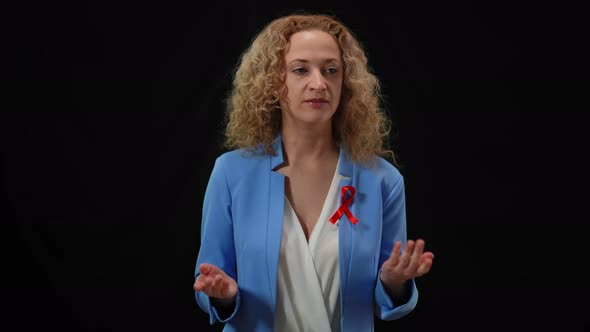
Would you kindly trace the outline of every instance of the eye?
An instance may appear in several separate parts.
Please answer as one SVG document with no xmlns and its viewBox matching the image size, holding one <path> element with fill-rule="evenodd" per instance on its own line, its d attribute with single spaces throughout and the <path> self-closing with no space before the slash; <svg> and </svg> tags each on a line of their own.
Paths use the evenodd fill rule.
<svg viewBox="0 0 590 332">
<path fill-rule="evenodd" d="M 338 72 L 338 69 L 335 67 L 327 67 L 329 68 L 325 68 L 324 71 L 327 74 L 333 74 Z"/>
<path fill-rule="evenodd" d="M 306 69 L 302 67 L 297 67 L 299 68 L 295 68 L 291 71 L 294 72 L 296 74 L 301 75 L 305 74 L 307 71 Z"/>
</svg>

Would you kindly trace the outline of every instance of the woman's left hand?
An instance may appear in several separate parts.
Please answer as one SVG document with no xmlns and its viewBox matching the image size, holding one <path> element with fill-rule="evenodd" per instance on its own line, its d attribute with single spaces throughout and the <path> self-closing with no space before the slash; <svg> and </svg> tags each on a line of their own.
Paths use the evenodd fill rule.
<svg viewBox="0 0 590 332">
<path fill-rule="evenodd" d="M 387 288 L 393 291 L 402 288 L 405 282 L 410 279 L 419 277 L 429 272 L 435 255 L 431 252 L 424 252 L 425 243 L 421 238 L 416 241 L 409 240 L 406 245 L 404 252 L 400 255 L 402 243 L 398 240 L 394 245 L 391 256 L 382 264 L 380 276 L 381 280 Z"/>
</svg>

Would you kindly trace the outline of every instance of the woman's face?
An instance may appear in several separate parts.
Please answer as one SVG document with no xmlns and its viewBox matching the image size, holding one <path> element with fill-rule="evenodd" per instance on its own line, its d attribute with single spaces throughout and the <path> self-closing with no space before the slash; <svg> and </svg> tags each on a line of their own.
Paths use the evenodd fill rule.
<svg viewBox="0 0 590 332">
<path fill-rule="evenodd" d="M 280 100 L 283 118 L 283 125 L 291 123 L 308 124 L 321 124 L 330 123 L 332 117 L 338 107 L 341 95 L 343 76 L 343 66 L 339 47 L 334 37 L 326 32 L 315 30 L 298 32 L 292 35 L 285 53 L 286 73 L 286 93 Z"/>
</svg>

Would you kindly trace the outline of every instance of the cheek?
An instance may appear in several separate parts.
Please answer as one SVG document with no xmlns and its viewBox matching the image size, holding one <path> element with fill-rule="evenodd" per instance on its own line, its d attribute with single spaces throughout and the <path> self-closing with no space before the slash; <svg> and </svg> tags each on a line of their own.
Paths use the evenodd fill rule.
<svg viewBox="0 0 590 332">
<path fill-rule="evenodd" d="M 337 104 L 335 106 L 336 110 L 340 105 L 339 104 L 341 103 L 342 95 L 342 85 L 341 83 L 337 85 L 336 85 L 333 90 L 333 96 L 335 99 Z"/>
<path fill-rule="evenodd" d="M 293 94 L 292 89 L 288 89 L 284 94 L 279 100 L 279 104 L 282 110 L 285 110 L 292 109 L 294 105 L 294 100 L 296 100 L 296 96 Z"/>
<path fill-rule="evenodd" d="M 303 85 L 303 83 L 300 79 L 299 81 L 295 80 L 291 80 L 286 82 L 287 91 L 289 92 L 289 95 L 297 94 L 299 92 Z"/>
<path fill-rule="evenodd" d="M 333 83 L 331 89 L 334 96 L 336 96 L 340 97 L 342 93 L 342 88 L 343 82 L 341 81 L 337 81 Z"/>
<path fill-rule="evenodd" d="M 285 99 L 289 102 L 291 103 L 296 101 L 301 95 L 300 86 L 296 85 L 298 84 L 287 84 L 287 89 L 285 93 Z"/>
<path fill-rule="evenodd" d="M 333 91 L 340 90 L 342 89 L 343 83 L 343 78 L 341 77 L 335 77 L 331 79 L 330 78 L 329 82 Z"/>
</svg>

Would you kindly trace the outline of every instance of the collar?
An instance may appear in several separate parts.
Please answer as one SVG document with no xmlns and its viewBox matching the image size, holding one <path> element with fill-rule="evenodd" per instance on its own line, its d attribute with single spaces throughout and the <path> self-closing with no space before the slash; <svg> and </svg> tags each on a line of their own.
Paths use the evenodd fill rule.
<svg viewBox="0 0 590 332">
<path fill-rule="evenodd" d="M 353 171 L 353 163 L 342 144 L 340 144 L 339 162 L 338 173 L 345 177 L 351 178 Z M 273 170 L 284 162 L 283 150 L 282 141 L 282 137 L 280 133 L 279 133 L 273 142 L 272 146 L 276 154 L 270 156 L 271 166 Z"/>
</svg>

